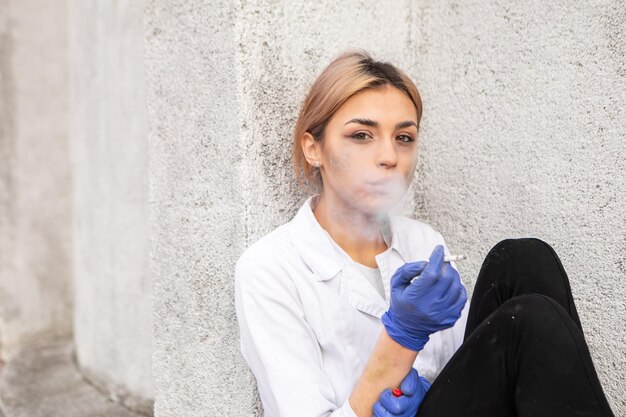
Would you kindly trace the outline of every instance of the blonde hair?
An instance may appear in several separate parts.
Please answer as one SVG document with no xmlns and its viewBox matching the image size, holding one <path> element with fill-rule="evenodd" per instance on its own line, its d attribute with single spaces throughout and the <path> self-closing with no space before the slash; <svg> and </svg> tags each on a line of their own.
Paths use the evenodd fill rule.
<svg viewBox="0 0 626 417">
<path fill-rule="evenodd" d="M 314 82 L 303 102 L 294 130 L 292 155 L 296 177 L 299 183 L 306 188 L 321 189 L 322 181 L 319 169 L 310 165 L 306 159 L 303 152 L 301 142 L 306 132 L 310 133 L 316 141 L 323 141 L 325 127 L 336 111 L 351 97 L 355 94 L 362 91 L 387 86 L 393 86 L 406 94 L 412 101 L 416 109 L 418 127 L 422 116 L 422 102 L 418 89 L 410 78 L 403 72 L 388 62 L 376 61 L 366 52 L 361 50 L 346 51 L 337 56 L 322 72 Z"/>
</svg>

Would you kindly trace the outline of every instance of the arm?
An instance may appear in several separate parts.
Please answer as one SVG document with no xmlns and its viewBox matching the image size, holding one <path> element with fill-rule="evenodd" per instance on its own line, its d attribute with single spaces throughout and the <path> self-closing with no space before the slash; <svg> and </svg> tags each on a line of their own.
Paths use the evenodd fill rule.
<svg viewBox="0 0 626 417">
<path fill-rule="evenodd" d="M 257 379 L 259 391 L 267 417 L 304 415 L 334 417 L 368 417 L 372 415 L 372 407 L 384 389 L 397 386 L 410 370 L 418 351 L 423 347 L 432 331 L 428 326 L 432 322 L 423 312 L 433 312 L 433 306 L 428 301 L 429 288 L 445 282 L 434 267 L 424 270 L 425 262 L 406 264 L 393 275 L 397 278 L 392 286 L 392 307 L 387 314 L 396 313 L 385 324 L 386 329 L 381 334 L 368 363 L 349 399 L 337 407 L 333 386 L 323 369 L 321 350 L 314 333 L 306 321 L 297 290 L 291 280 L 270 267 L 266 259 L 249 259 L 242 259 L 237 263 L 235 297 L 238 322 L 240 327 L 241 351 Z M 411 284 L 410 279 L 421 273 L 425 277 Z M 416 320 L 422 324 L 406 327 L 406 320 L 412 322 Z M 437 321 L 441 321 L 443 317 L 436 317 Z"/>
<path fill-rule="evenodd" d="M 371 417 L 374 403 L 379 399 L 380 393 L 389 388 L 397 387 L 410 371 L 418 353 L 401 345 L 393 340 L 383 328 L 372 354 L 363 373 L 349 399 L 350 405 L 358 417 Z"/>
<path fill-rule="evenodd" d="M 317 416 L 334 417 L 359 417 L 372 416 L 372 408 L 385 388 L 398 386 L 411 368 L 417 355 L 416 351 L 404 347 L 389 337 L 385 330 L 381 331 L 378 341 L 362 375 L 348 400 L 337 407 L 334 390 L 323 369 L 321 352 L 315 335 L 305 319 L 297 291 L 290 280 L 278 278 L 279 272 L 268 268 L 263 260 L 248 257 L 238 262 L 235 274 L 235 301 L 241 341 L 241 351 L 256 379 L 259 392 L 267 417 Z"/>
<path fill-rule="evenodd" d="M 295 416 L 322 417 L 355 417 L 347 400 L 342 404 L 336 404 L 335 390 L 323 367 L 321 348 L 312 329 L 306 320 L 296 286 L 284 272 L 273 267 L 266 257 L 254 255 L 239 259 L 235 274 L 235 304 L 240 331 L 241 351 L 256 379 L 266 417 L 291 417 Z"/>
<path fill-rule="evenodd" d="M 418 352 L 423 349 L 431 334 L 450 327 L 457 321 L 466 302 L 467 294 L 455 269 L 443 262 L 444 247 L 438 244 L 433 251 L 428 262 L 407 263 L 398 269 L 391 280 L 391 306 L 382 318 L 385 328 L 378 341 L 367 365 L 349 400 L 358 417 L 372 417 L 373 407 L 383 390 L 398 386 L 410 370 Z"/>
</svg>

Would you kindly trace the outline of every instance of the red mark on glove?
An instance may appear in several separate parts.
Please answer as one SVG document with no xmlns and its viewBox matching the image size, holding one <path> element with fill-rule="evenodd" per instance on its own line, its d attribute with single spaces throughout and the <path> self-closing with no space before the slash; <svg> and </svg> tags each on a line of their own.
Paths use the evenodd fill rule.
<svg viewBox="0 0 626 417">
<path fill-rule="evenodd" d="M 392 390 L 392 394 L 396 397 L 399 397 L 403 395 L 403 393 L 400 388 L 395 388 Z"/>
</svg>

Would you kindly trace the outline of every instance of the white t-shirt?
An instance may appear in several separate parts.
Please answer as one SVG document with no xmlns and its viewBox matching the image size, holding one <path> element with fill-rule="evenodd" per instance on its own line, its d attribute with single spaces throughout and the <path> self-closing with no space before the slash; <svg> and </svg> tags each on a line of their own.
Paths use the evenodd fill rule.
<svg viewBox="0 0 626 417">
<path fill-rule="evenodd" d="M 385 298 L 364 278 L 361 272 L 318 223 L 311 209 L 312 195 L 306 201 L 291 221 L 277 228 L 247 248 L 237 262 L 235 274 L 235 303 L 240 332 L 240 350 L 256 378 L 266 417 L 323 417 L 356 416 L 347 401 L 366 364 L 383 327 L 380 318 L 389 306 L 390 277 L 403 263 L 427 260 L 435 245 L 445 243 L 441 235 L 425 223 L 402 216 L 390 216 L 389 221 L 389 249 L 375 257 L 382 279 Z M 420 374 L 432 382 L 462 342 L 466 320 L 467 305 L 461 317 L 453 327 L 433 334 L 423 350 L 418 355 L 414 365 Z"/>
<path fill-rule="evenodd" d="M 376 290 L 382 298 L 386 298 L 384 287 L 381 274 L 379 268 L 373 268 L 353 261 L 355 266 L 360 270 L 363 276 Z"/>
</svg>

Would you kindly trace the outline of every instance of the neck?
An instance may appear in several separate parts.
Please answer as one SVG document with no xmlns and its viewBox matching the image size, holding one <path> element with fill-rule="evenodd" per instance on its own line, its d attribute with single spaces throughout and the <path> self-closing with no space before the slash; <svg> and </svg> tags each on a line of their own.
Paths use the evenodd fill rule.
<svg viewBox="0 0 626 417">
<path fill-rule="evenodd" d="M 355 261 L 371 267 L 376 267 L 375 256 L 388 248 L 381 232 L 382 216 L 369 213 L 364 213 L 339 201 L 340 200 L 322 192 L 319 197 L 317 204 L 312 210 L 321 227 L 326 230 L 336 243 Z"/>
</svg>

